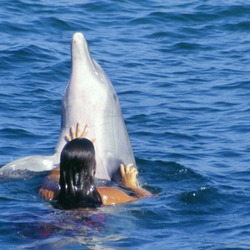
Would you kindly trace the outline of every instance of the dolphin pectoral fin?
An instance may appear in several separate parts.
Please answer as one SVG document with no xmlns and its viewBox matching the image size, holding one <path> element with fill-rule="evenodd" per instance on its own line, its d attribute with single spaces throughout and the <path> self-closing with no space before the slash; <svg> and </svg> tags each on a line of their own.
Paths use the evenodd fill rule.
<svg viewBox="0 0 250 250">
<path fill-rule="evenodd" d="M 13 174 L 13 172 L 17 170 L 26 171 L 26 170 L 36 172 L 47 171 L 51 170 L 57 166 L 60 163 L 55 160 L 55 155 L 51 156 L 47 156 L 33 155 L 34 156 L 29 156 L 20 158 L 9 163 L 0 168 L 0 175 L 9 176 Z"/>
</svg>

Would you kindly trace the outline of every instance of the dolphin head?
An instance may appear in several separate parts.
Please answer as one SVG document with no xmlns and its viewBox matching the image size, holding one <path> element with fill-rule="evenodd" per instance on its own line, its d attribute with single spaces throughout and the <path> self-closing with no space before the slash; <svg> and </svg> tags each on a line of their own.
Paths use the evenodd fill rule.
<svg viewBox="0 0 250 250">
<path fill-rule="evenodd" d="M 85 38 L 82 33 L 75 33 L 72 38 L 71 53 L 72 67 L 71 78 L 74 77 L 80 77 L 80 74 L 83 78 L 81 83 L 85 88 L 88 83 L 92 84 L 92 88 L 95 87 L 101 83 L 103 83 L 103 85 L 108 85 L 108 87 L 112 86 L 113 89 L 113 87 L 109 79 L 102 69 L 100 65 L 93 59 L 92 59 L 88 46 L 87 42 Z M 95 79 L 95 85 L 93 82 Z M 114 89 L 112 92 L 115 93 Z M 108 90 L 105 91 L 109 91 L 109 88 Z M 74 81 L 73 78 L 72 81 Z"/>
<path fill-rule="evenodd" d="M 69 128 L 79 122 L 86 125 L 90 128 L 94 126 L 98 120 L 98 116 L 96 112 L 100 113 L 105 112 L 103 108 L 107 107 L 107 99 L 109 95 L 116 95 L 110 81 L 98 63 L 93 60 L 90 54 L 87 42 L 81 33 L 74 33 L 72 40 L 71 54 L 72 62 L 71 76 L 65 92 L 63 101 L 62 124 L 62 128 Z M 95 136 L 92 129 L 90 131 L 90 135 Z"/>
<path fill-rule="evenodd" d="M 112 116 L 117 106 L 120 113 L 120 105 L 115 91 L 109 79 L 101 67 L 91 56 L 87 42 L 82 33 L 75 33 L 72 38 L 71 51 L 71 75 L 67 86 L 65 90 L 62 106 L 61 134 L 55 151 L 59 154 L 65 144 L 64 137 L 68 133 L 71 126 L 75 126 L 77 122 L 88 126 L 89 130 L 88 137 L 97 139 L 97 130 L 101 131 L 101 127 L 103 127 L 104 118 Z M 101 140 L 100 135 L 98 140 Z"/>
</svg>

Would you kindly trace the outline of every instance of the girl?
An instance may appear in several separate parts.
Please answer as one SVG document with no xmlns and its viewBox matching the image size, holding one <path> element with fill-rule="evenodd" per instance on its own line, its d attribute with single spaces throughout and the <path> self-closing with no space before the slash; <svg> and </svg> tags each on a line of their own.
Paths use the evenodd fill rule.
<svg viewBox="0 0 250 250">
<path fill-rule="evenodd" d="M 47 200 L 55 200 L 58 207 L 65 209 L 72 209 L 88 207 L 97 207 L 103 205 L 116 205 L 134 201 L 144 197 L 150 197 L 153 195 L 144 189 L 140 188 L 137 184 L 137 179 L 138 171 L 132 164 L 128 164 L 125 168 L 121 163 L 120 169 L 122 178 L 122 184 L 127 188 L 134 192 L 135 196 L 131 196 L 119 189 L 114 187 L 96 186 L 94 177 L 96 168 L 95 153 L 93 142 L 85 138 L 74 138 L 65 145 L 61 153 L 60 162 L 60 167 L 53 170 L 45 180 L 39 192 L 42 197 Z"/>
</svg>

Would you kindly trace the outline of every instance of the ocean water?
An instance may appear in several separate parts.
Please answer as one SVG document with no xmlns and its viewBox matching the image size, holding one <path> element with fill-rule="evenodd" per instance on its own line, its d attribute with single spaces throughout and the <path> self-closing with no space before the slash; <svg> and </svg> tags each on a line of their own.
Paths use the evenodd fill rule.
<svg viewBox="0 0 250 250">
<path fill-rule="evenodd" d="M 41 0 L 2 0 L 0 11 L 0 162 L 1 166 L 17 158 L 33 154 L 52 155 L 60 130 L 62 96 L 70 74 L 70 46 L 72 34 L 81 31 L 88 41 L 92 56 L 100 63 L 111 80 L 118 94 L 139 170 L 140 180 L 147 189 L 159 196 L 153 199 L 144 199 L 134 203 L 113 207 L 103 207 L 97 210 L 81 213 L 56 210 L 38 196 L 38 189 L 45 174 L 40 174 L 23 179 L 0 179 L 0 249 L 192 249 L 250 249 L 250 77 L 250 23 L 249 19 L 250 5 L 249 1 L 231 0 L 178 1 L 148 0 L 142 1 L 120 0 L 87 1 L 81 0 L 61 1 Z"/>
</svg>

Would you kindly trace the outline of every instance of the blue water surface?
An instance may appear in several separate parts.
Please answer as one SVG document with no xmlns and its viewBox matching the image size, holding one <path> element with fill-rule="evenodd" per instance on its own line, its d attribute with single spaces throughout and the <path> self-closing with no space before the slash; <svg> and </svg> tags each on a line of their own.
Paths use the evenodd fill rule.
<svg viewBox="0 0 250 250">
<path fill-rule="evenodd" d="M 72 35 L 76 32 L 81 31 L 88 41 L 92 55 L 102 66 L 112 81 L 118 95 L 138 166 L 141 184 L 159 197 L 115 207 L 103 207 L 97 210 L 82 213 L 57 210 L 39 197 L 38 190 L 45 174 L 40 174 L 23 179 L 0 179 L 0 237 L 1 249 L 192 249 L 250 249 L 250 125 L 250 23 L 249 19 L 250 2 L 237 0 L 206 1 L 120 0 L 87 1 L 81 0 L 61 1 L 43 0 L 2 0 L 0 11 L 0 162 L 1 166 L 20 157 L 35 154 L 51 155 L 57 142 L 60 126 L 62 96 L 70 74 L 70 46 Z"/>
</svg>

